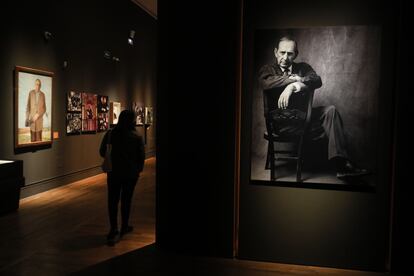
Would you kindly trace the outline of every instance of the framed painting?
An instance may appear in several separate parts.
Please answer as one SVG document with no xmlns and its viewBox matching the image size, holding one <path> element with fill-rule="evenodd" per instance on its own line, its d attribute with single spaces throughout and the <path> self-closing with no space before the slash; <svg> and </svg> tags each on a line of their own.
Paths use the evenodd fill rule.
<svg viewBox="0 0 414 276">
<path fill-rule="evenodd" d="M 15 69 L 15 108 L 14 112 L 15 128 L 15 148 L 35 147 L 42 145 L 47 145 L 52 143 L 52 114 L 53 79 L 54 73 L 50 72 L 26 67 L 16 66 Z"/>
<path fill-rule="evenodd" d="M 250 181 L 291 186 L 316 184 L 320 186 L 345 186 L 349 185 L 371 187 L 375 186 L 376 156 L 377 149 L 376 138 L 379 126 L 379 94 L 381 39 L 381 28 L 377 26 L 355 26 L 334 26 L 303 28 L 275 29 L 257 29 L 254 33 L 253 67 L 249 68 L 252 78 L 251 83 L 251 120 Z"/>
<path fill-rule="evenodd" d="M 118 119 L 121 112 L 121 103 L 119 102 L 110 102 L 110 108 L 109 121 L 111 125 L 114 125 L 118 123 Z"/>
<path fill-rule="evenodd" d="M 97 96 L 96 94 L 86 93 L 82 93 L 82 133 L 95 133 L 97 130 Z"/>
</svg>

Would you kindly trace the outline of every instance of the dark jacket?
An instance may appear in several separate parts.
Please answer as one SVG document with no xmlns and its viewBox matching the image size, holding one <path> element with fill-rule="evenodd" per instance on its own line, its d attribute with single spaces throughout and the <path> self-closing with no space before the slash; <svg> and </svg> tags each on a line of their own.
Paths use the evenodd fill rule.
<svg viewBox="0 0 414 276">
<path fill-rule="evenodd" d="M 289 84 L 295 82 L 295 80 L 291 80 L 288 76 L 284 76 L 282 71 L 277 63 L 272 64 L 263 66 L 260 70 L 259 75 L 259 80 L 263 90 L 279 87 L 280 88 L 285 88 Z M 292 73 L 300 76 L 304 78 L 304 83 L 311 89 L 316 89 L 321 87 L 322 83 L 321 79 L 309 64 L 303 62 L 299 63 L 292 63 Z"/>
<path fill-rule="evenodd" d="M 259 81 L 264 93 L 264 111 L 265 115 L 269 112 L 278 108 L 277 103 L 280 95 L 287 86 L 295 81 L 286 76 L 284 76 L 282 71 L 277 63 L 273 63 L 262 67 L 259 72 Z M 300 63 L 292 63 L 292 73 L 304 78 L 303 83 L 307 85 L 308 89 L 298 93 L 294 93 L 289 101 L 288 109 L 298 109 L 304 111 L 306 110 L 306 103 L 304 95 L 307 90 L 314 90 L 322 86 L 322 82 L 320 77 L 309 64 L 302 62 Z"/>
<path fill-rule="evenodd" d="M 134 130 L 126 131 L 115 128 L 107 132 L 104 136 L 100 146 L 100 154 L 103 158 L 105 156 L 107 140 L 108 140 L 108 133 L 111 133 L 112 155 L 111 153 L 112 161 L 112 173 L 130 178 L 136 178 L 143 169 L 145 157 L 144 145 L 142 137 L 137 134 Z"/>
</svg>

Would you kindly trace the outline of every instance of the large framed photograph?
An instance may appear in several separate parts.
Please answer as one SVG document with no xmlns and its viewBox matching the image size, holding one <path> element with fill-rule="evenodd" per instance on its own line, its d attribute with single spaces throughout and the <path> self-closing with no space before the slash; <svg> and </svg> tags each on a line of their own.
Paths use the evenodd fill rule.
<svg viewBox="0 0 414 276">
<path fill-rule="evenodd" d="M 14 112 L 15 128 L 15 148 L 33 147 L 43 145 L 47 145 L 52 143 L 52 106 L 53 84 L 53 72 L 17 66 L 15 68 L 15 108 Z"/>
<path fill-rule="evenodd" d="M 248 69 L 254 74 L 251 99 L 251 122 L 250 177 L 251 181 L 263 181 L 270 183 L 288 185 L 315 183 L 322 185 L 363 185 L 370 187 L 374 185 L 374 176 L 377 169 L 376 155 L 377 151 L 376 137 L 379 125 L 379 95 L 381 28 L 377 26 L 329 26 L 325 27 L 282 29 L 257 29 L 254 34 L 253 68 Z"/>
</svg>

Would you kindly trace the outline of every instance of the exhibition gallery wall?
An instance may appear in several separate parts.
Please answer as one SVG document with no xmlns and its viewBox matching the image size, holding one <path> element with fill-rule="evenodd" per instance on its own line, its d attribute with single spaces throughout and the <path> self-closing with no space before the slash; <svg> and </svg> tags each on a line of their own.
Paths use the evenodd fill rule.
<svg viewBox="0 0 414 276">
<path fill-rule="evenodd" d="M 400 28 L 400 2 L 394 4 L 372 1 L 295 1 L 291 3 L 268 0 L 229 0 L 219 6 L 215 3 L 171 4 L 167 1 L 160 1 L 158 7 L 160 40 L 158 106 L 157 168 L 161 173 L 157 173 L 157 244 L 186 253 L 204 255 L 223 256 L 262 261 L 381 271 L 397 268 L 399 259 L 405 255 L 395 242 L 403 227 L 407 225 L 408 204 L 395 191 L 405 191 L 410 182 L 394 178 L 394 172 L 401 174 L 405 167 L 395 159 L 395 147 L 404 135 L 395 132 L 396 98 L 404 95 L 395 85 L 398 60 L 397 46 L 401 39 Z M 268 149 L 262 92 L 257 86 L 262 66 L 275 62 L 274 47 L 279 38 L 284 35 L 293 37 L 298 41 L 299 52 L 295 62 L 309 64 L 322 80 L 322 85 L 315 85 L 313 105 L 318 106 L 334 106 L 341 115 L 348 143 L 349 156 L 357 163 L 371 172 L 355 181 L 340 179 L 324 160 L 316 160 L 308 157 L 327 159 L 328 153 L 307 146 L 302 176 L 298 178 L 290 171 L 280 173 L 278 164 L 275 178 L 271 178 L 271 169 L 266 167 Z M 186 128 L 171 127 L 177 117 L 186 117 Z M 169 113 L 176 105 L 186 107 L 174 109 L 174 118 Z M 407 240 L 407 235 L 399 238 L 400 243 Z M 194 28 L 185 29 L 189 21 Z M 400 213 L 394 208 L 397 201 Z"/>
<path fill-rule="evenodd" d="M 0 159 L 22 160 L 26 187 L 21 191 L 24 196 L 91 175 L 99 173 L 101 160 L 98 151 L 101 140 L 105 131 L 116 123 L 118 114 L 124 109 L 134 109 L 137 115 L 137 131 L 145 137 L 147 157 L 155 155 L 155 126 L 153 118 L 155 103 L 156 77 L 156 20 L 130 1 L 62 1 L 37 1 L 21 5 L 15 2 L 8 6 L 8 12 L 15 20 L 2 23 L 0 82 L 1 92 L 0 113 L 3 120 L 3 127 L 0 137 Z M 34 92 L 38 86 L 41 92 L 38 97 Z"/>
</svg>

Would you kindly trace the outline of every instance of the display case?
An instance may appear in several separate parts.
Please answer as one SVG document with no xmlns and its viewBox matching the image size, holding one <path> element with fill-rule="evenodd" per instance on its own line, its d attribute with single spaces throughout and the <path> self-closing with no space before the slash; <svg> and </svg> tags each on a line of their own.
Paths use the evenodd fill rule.
<svg viewBox="0 0 414 276">
<path fill-rule="evenodd" d="M 25 180 L 23 176 L 23 160 L 0 160 L 0 214 L 4 214 L 18 209 L 19 206 L 20 192 L 21 187 L 24 186 Z"/>
</svg>

